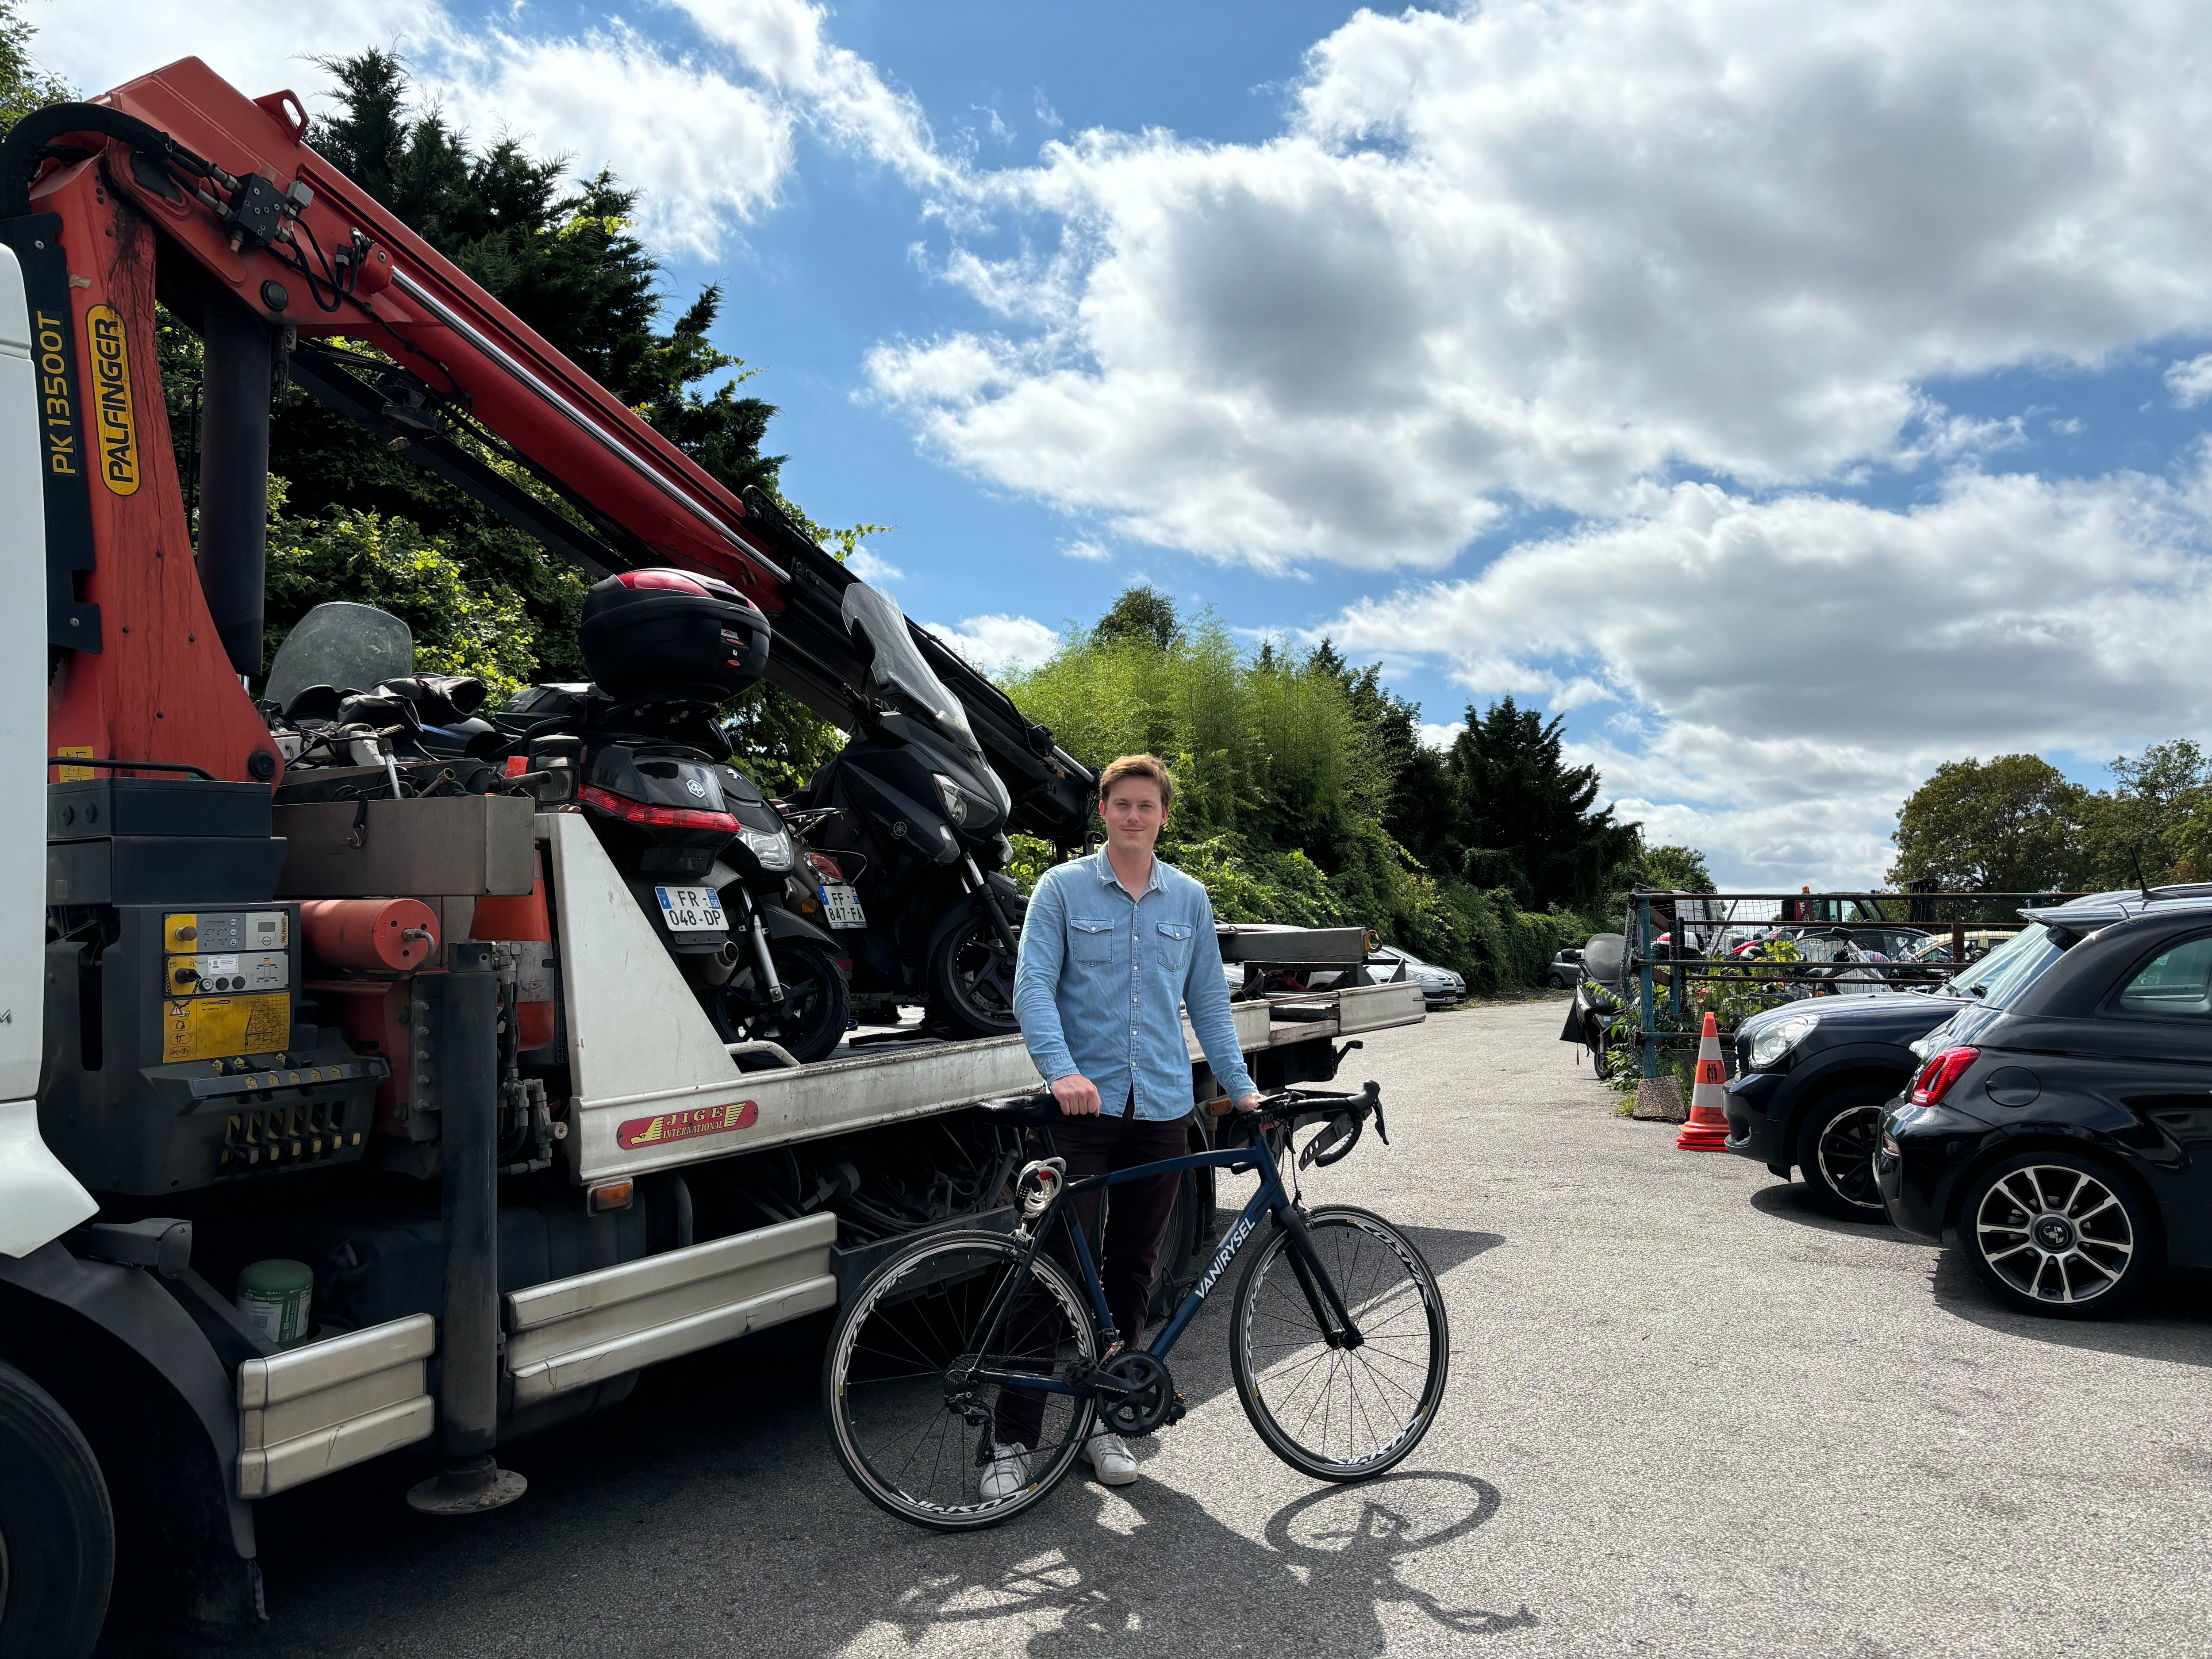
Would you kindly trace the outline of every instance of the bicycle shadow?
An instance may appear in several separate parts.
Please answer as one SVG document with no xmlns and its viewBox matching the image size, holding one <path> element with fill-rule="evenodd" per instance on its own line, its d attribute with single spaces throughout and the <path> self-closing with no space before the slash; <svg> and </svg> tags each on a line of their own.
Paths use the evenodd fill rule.
<svg viewBox="0 0 2212 1659">
<path fill-rule="evenodd" d="M 984 1622 L 1052 1619 L 1025 1644 L 1031 1659 L 1131 1659 L 1270 1644 L 1351 1657 L 1388 1652 L 1394 1635 L 1382 1610 L 1395 1605 L 1440 1633 L 1488 1636 L 1540 1622 L 1524 1603 L 1511 1612 L 1455 1604 L 1409 1580 L 1402 1571 L 1415 1557 L 1469 1535 L 1495 1516 L 1501 1500 L 1496 1487 L 1470 1474 L 1423 1470 L 1310 1493 L 1274 1513 L 1256 1540 L 1224 1524 L 1188 1494 L 1148 1482 L 1102 1501 L 1131 1510 L 1115 1524 L 1081 1527 L 1079 1540 L 1039 1550 L 1039 1532 L 1065 1539 L 1078 1523 L 1066 1510 L 1101 1493 L 1075 1480 L 1043 1509 L 1005 1530 L 939 1541 L 927 1553 L 933 1564 L 956 1551 L 963 1558 L 955 1570 L 926 1572 L 898 1595 L 875 1629 L 892 1628 L 908 1646 L 979 1645 Z"/>
</svg>

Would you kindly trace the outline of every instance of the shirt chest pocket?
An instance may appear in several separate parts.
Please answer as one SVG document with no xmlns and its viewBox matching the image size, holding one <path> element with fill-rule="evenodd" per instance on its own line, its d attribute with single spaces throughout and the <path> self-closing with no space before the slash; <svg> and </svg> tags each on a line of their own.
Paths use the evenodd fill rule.
<svg viewBox="0 0 2212 1659">
<path fill-rule="evenodd" d="M 1070 917 L 1068 924 L 1069 956 L 1073 961 L 1091 963 L 1109 963 L 1114 959 L 1115 943 L 1121 929 L 1118 923 Z"/>
<path fill-rule="evenodd" d="M 1179 973 L 1187 967 L 1190 957 L 1195 930 L 1193 925 L 1176 922 L 1161 922 L 1157 925 L 1156 935 L 1158 958 L 1162 967 Z"/>
</svg>

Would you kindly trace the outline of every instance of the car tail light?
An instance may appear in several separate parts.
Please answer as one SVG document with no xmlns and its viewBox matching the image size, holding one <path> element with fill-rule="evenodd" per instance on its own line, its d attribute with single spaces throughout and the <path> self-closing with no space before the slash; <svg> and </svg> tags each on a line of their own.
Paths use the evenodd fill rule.
<svg viewBox="0 0 2212 1659">
<path fill-rule="evenodd" d="M 696 809 L 669 807 L 632 800 L 594 786 L 586 785 L 580 793 L 583 804 L 629 823 L 647 827 L 717 830 L 735 836 L 743 829 L 737 818 L 731 814 Z"/>
<path fill-rule="evenodd" d="M 1959 1079 L 1981 1055 L 1978 1048 L 1958 1047 L 1944 1050 L 1929 1059 L 1913 1081 L 1909 1101 L 1915 1106 L 1936 1106 Z"/>
</svg>

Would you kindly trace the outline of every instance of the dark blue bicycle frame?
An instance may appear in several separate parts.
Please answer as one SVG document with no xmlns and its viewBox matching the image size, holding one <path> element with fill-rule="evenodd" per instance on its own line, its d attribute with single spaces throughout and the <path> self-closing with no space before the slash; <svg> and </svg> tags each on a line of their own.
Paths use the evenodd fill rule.
<svg viewBox="0 0 2212 1659">
<path fill-rule="evenodd" d="M 1328 1346 L 1358 1347 L 1364 1340 L 1312 1245 L 1310 1234 L 1282 1180 L 1276 1159 L 1264 1135 L 1251 1145 L 1191 1154 L 1065 1183 L 1036 1224 L 1021 1268 L 1000 1288 L 978 1353 L 987 1355 L 1054 1222 L 1065 1219 L 1106 1348 L 1103 1359 L 1119 1340 L 1085 1233 L 1070 1203 L 1076 1195 L 1132 1180 L 1206 1168 L 1261 1170 L 1261 1184 L 1199 1279 L 1170 1319 L 1144 1351 L 1164 1360 L 1242 1248 L 1257 1229 L 1261 1214 L 1272 1211 L 1291 1242 L 1289 1259 Z M 1025 1372 L 977 1365 L 968 1380 L 1046 1393 L 1083 1396 L 1100 1391 L 1095 1379 L 1073 1383 Z"/>
</svg>

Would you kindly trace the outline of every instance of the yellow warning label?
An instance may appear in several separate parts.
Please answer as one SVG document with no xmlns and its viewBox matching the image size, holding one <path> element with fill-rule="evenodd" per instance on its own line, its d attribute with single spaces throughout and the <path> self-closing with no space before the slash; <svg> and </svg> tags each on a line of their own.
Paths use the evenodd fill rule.
<svg viewBox="0 0 2212 1659">
<path fill-rule="evenodd" d="M 85 318 L 91 371 L 96 447 L 100 475 L 109 491 L 121 497 L 134 495 L 139 487 L 141 465 L 124 319 L 113 307 L 104 304 L 91 306 Z"/>
<path fill-rule="evenodd" d="M 57 781 L 62 782 L 92 781 L 96 775 L 94 768 L 63 765 L 57 768 Z M 91 746 L 61 746 L 56 752 L 58 756 L 88 759 L 94 755 Z"/>
<path fill-rule="evenodd" d="M 284 1049 L 289 1043 L 289 996 L 285 993 L 211 997 L 164 1000 L 164 1063 L 271 1053 Z"/>
</svg>

